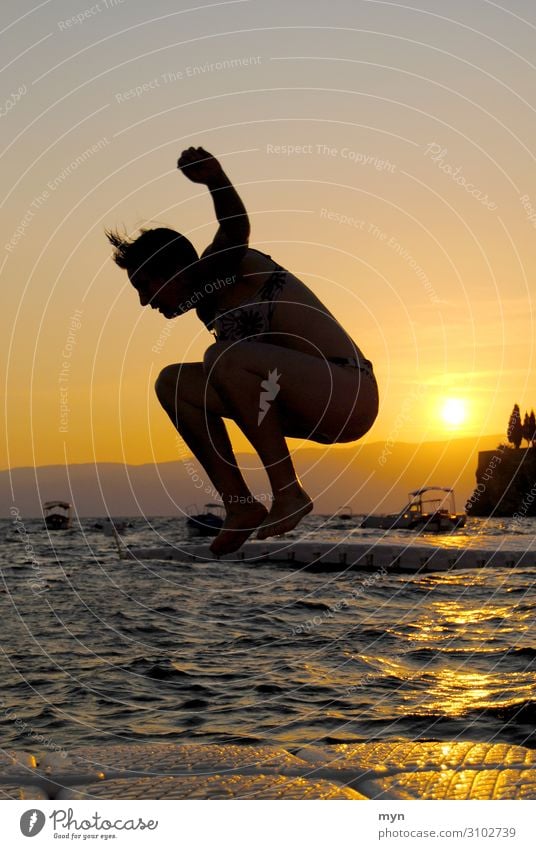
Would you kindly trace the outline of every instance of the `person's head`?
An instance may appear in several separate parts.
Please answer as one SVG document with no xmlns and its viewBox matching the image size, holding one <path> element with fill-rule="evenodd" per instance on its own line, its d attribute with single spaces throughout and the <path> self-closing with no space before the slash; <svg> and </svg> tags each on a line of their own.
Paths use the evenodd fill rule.
<svg viewBox="0 0 536 849">
<path fill-rule="evenodd" d="M 149 305 L 164 314 L 166 318 L 172 318 L 186 311 L 181 305 L 187 302 L 195 289 L 196 275 L 195 271 L 198 255 L 190 241 L 179 233 L 169 228 L 141 229 L 141 235 L 134 239 L 129 239 L 113 231 L 106 231 L 106 236 L 114 247 L 113 259 L 119 267 L 126 270 L 130 281 L 138 292 L 141 306 Z"/>
</svg>

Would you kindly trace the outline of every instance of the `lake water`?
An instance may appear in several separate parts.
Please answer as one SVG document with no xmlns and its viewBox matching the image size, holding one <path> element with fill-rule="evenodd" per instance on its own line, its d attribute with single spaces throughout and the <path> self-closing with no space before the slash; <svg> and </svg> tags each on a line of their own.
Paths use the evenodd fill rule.
<svg viewBox="0 0 536 849">
<path fill-rule="evenodd" d="M 266 741 L 291 745 L 383 739 L 504 741 L 535 747 L 536 691 L 536 567 L 469 569 L 422 575 L 387 575 L 366 584 L 367 573 L 316 573 L 280 566 L 119 560 L 114 542 L 92 526 L 94 520 L 84 519 L 70 531 L 47 533 L 40 520 L 0 521 L 1 557 L 0 611 L 2 627 L 0 730 L 3 748 L 62 750 L 76 745 L 147 741 Z M 536 550 L 536 521 L 471 520 L 465 532 L 428 539 L 428 543 L 527 551 Z M 371 539 L 375 534 L 405 544 L 416 535 L 358 530 L 357 523 L 312 515 L 301 524 L 300 533 L 321 540 Z M 131 545 L 179 544 L 188 538 L 183 519 L 137 518 L 124 536 Z"/>
</svg>

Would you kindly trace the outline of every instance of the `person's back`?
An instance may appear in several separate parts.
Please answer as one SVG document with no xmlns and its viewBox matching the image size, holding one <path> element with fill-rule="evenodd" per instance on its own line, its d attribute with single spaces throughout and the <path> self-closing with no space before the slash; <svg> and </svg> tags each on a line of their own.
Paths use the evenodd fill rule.
<svg viewBox="0 0 536 849">
<path fill-rule="evenodd" d="M 233 335 L 235 342 L 241 329 L 251 325 L 251 333 L 243 332 L 242 337 L 248 339 L 261 334 L 266 341 L 328 359 L 336 353 L 338 357 L 357 357 L 364 358 L 361 352 L 329 310 L 318 298 L 307 285 L 272 259 L 269 255 L 250 247 L 237 269 L 236 282 L 214 293 L 214 310 L 229 320 L 216 322 L 216 335 L 219 340 L 224 341 L 223 333 L 218 333 L 218 326 L 231 324 L 229 319 L 236 319 L 236 328 Z M 230 338 L 228 326 L 224 338 Z M 261 328 L 259 333 L 255 333 L 256 324 Z"/>
</svg>

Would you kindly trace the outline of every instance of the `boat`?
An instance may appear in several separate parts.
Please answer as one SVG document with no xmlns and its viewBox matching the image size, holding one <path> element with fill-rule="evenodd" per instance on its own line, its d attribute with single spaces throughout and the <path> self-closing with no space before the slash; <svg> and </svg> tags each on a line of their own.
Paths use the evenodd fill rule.
<svg viewBox="0 0 536 849">
<path fill-rule="evenodd" d="M 456 513 L 455 504 L 454 490 L 449 488 L 427 486 L 409 493 L 408 502 L 398 514 L 370 515 L 362 521 L 361 528 L 394 529 L 427 531 L 436 532 L 449 532 L 463 527 L 466 522 L 466 513 Z"/>
<path fill-rule="evenodd" d="M 56 500 L 43 503 L 42 507 L 44 514 L 44 519 L 47 529 L 52 530 L 65 530 L 71 528 L 71 503 Z"/>
<path fill-rule="evenodd" d="M 217 536 L 223 525 L 224 519 L 224 507 L 222 503 L 208 503 L 204 505 L 204 512 L 197 512 L 198 509 L 196 505 L 191 505 L 186 508 L 187 513 L 186 526 L 192 532 L 200 536 Z"/>
<path fill-rule="evenodd" d="M 329 529 L 338 530 L 348 530 L 348 522 L 355 518 L 353 512 L 351 505 L 344 505 L 338 508 L 337 512 L 328 518 L 329 525 Z"/>
<path fill-rule="evenodd" d="M 115 519 L 108 517 L 94 523 L 93 528 L 103 531 L 101 532 L 108 536 L 114 536 L 117 534 L 124 534 L 131 525 L 128 521 L 120 519 Z"/>
</svg>

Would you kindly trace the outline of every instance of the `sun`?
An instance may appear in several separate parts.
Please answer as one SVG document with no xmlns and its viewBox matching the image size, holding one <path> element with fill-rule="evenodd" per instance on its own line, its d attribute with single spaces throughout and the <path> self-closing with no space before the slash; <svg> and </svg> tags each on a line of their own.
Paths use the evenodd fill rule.
<svg viewBox="0 0 536 849">
<path fill-rule="evenodd" d="M 452 427 L 458 427 L 466 421 L 468 412 L 466 402 L 463 400 L 455 398 L 445 399 L 441 407 L 441 416 L 446 425 Z"/>
</svg>

